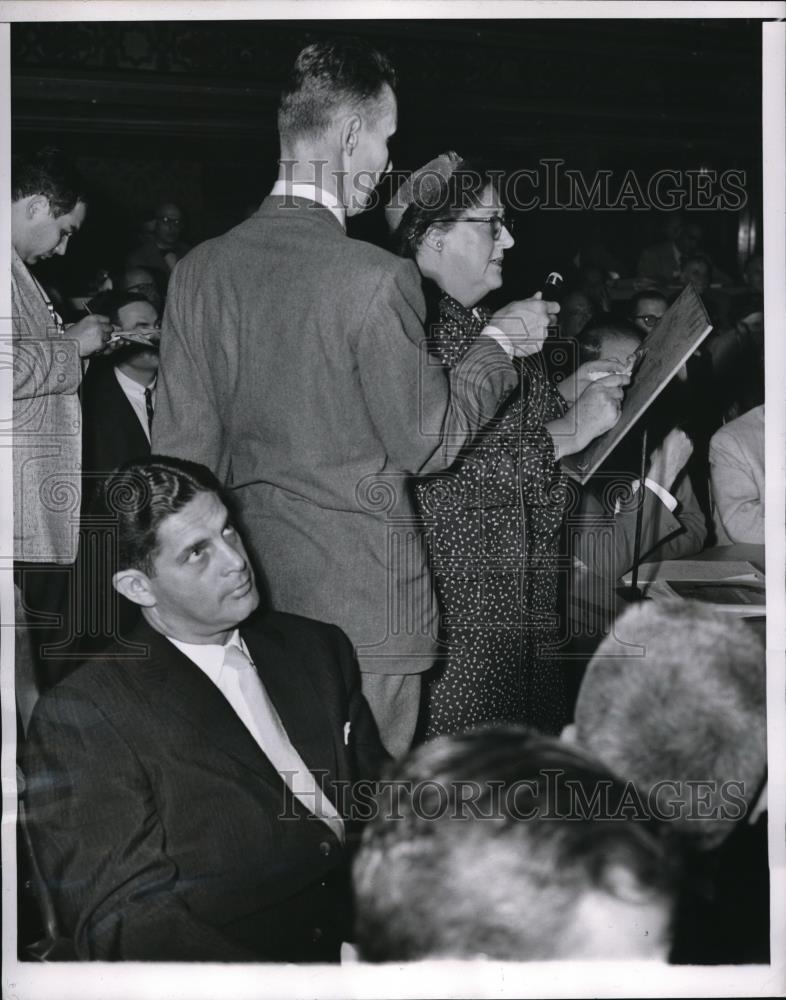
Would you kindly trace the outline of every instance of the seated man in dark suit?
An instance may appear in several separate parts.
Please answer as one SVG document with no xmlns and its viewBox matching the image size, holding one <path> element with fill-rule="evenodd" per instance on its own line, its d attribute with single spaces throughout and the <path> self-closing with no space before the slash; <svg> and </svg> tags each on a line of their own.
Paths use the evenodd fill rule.
<svg viewBox="0 0 786 1000">
<path fill-rule="evenodd" d="M 155 456 L 113 474 L 106 484 L 107 504 L 117 515 L 118 569 L 113 578 L 115 588 L 142 608 L 142 619 L 131 638 L 136 650 L 120 646 L 80 668 L 36 704 L 24 761 L 32 842 L 64 932 L 72 938 L 79 959 L 202 961 L 335 961 L 350 924 L 346 865 L 351 828 L 342 818 L 342 791 L 357 778 L 373 778 L 386 757 L 363 694 L 352 648 L 339 628 L 286 614 L 256 612 L 259 600 L 253 572 L 216 480 L 203 466 Z"/>
<path fill-rule="evenodd" d="M 117 335 L 127 335 L 128 341 L 110 356 L 98 359 L 89 366 L 82 383 L 83 442 L 82 461 L 83 485 L 83 507 L 88 507 L 103 476 L 130 460 L 142 458 L 150 454 L 150 433 L 154 408 L 159 357 L 160 319 L 155 307 L 141 294 L 111 290 L 98 295 L 90 303 L 92 311 L 107 315 L 117 329 Z"/>
<path fill-rule="evenodd" d="M 58 667 L 56 679 L 60 679 L 83 659 L 88 659 L 118 636 L 126 636 L 139 617 L 139 607 L 121 598 L 113 592 L 107 569 L 106 552 L 114 544 L 113 527 L 107 525 L 101 503 L 101 486 L 106 475 L 128 461 L 144 458 L 150 454 L 150 429 L 155 404 L 159 354 L 160 323 L 158 311 L 143 295 L 125 291 L 108 290 L 97 295 L 89 304 L 93 312 L 108 316 L 116 330 L 115 337 L 129 338 L 112 355 L 93 359 L 84 377 L 80 391 L 83 418 L 82 435 L 82 514 L 68 645 Z"/>
</svg>

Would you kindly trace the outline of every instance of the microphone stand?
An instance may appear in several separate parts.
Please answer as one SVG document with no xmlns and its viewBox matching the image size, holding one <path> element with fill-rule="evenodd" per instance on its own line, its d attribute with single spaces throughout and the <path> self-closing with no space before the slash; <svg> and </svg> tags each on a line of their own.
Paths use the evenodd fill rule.
<svg viewBox="0 0 786 1000">
<path fill-rule="evenodd" d="M 638 585 L 638 577 L 641 548 L 641 540 L 643 520 L 643 511 L 645 499 L 645 486 L 647 455 L 647 428 L 645 427 L 642 432 L 639 487 L 639 502 L 637 506 L 634 539 L 634 546 L 633 561 L 630 586 L 617 588 L 619 595 L 629 602 L 636 602 L 645 599 L 642 591 Z"/>
</svg>

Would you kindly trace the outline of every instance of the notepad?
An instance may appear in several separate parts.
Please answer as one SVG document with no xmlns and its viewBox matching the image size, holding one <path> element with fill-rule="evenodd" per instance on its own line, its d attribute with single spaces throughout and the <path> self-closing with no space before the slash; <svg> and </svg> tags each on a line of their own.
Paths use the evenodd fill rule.
<svg viewBox="0 0 786 1000">
<path fill-rule="evenodd" d="M 745 580 L 764 581 L 764 576 L 749 561 L 710 561 L 686 560 L 667 560 L 657 563 L 647 563 L 640 565 L 638 574 L 639 584 L 658 580 L 677 581 L 706 581 Z M 622 579 L 625 584 L 630 585 L 632 581 L 632 573 L 628 572 Z"/>
</svg>

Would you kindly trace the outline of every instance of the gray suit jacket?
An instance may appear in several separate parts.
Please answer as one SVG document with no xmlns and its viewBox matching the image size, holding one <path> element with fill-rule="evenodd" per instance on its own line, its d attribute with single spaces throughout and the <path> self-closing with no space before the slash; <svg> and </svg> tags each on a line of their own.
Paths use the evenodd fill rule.
<svg viewBox="0 0 786 1000">
<path fill-rule="evenodd" d="M 77 342 L 66 338 L 60 333 L 29 270 L 17 253 L 13 250 L 12 263 L 14 540 L 14 559 L 23 561 L 69 563 L 75 559 L 78 542 L 78 522 L 81 494 L 81 412 L 77 392 L 83 375 Z"/>
<path fill-rule="evenodd" d="M 234 488 L 247 538 L 267 582 L 274 608 L 340 625 L 356 646 L 362 671 L 376 673 L 415 673 L 430 667 L 435 647 L 436 615 L 423 543 L 410 496 L 409 476 L 443 468 L 517 382 L 513 365 L 495 341 L 484 337 L 452 377 L 452 392 L 444 369 L 427 354 L 422 325 L 425 308 L 416 266 L 365 242 L 349 239 L 330 210 L 301 198 L 268 197 L 255 215 L 223 236 L 196 247 L 173 271 L 165 314 L 153 441 L 153 453 L 177 455 L 205 463 Z"/>
</svg>

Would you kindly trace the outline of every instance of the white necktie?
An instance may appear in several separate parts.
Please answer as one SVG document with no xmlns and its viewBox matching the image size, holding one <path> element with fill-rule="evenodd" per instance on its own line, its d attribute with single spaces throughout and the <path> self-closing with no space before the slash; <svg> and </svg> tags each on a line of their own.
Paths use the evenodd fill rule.
<svg viewBox="0 0 786 1000">
<path fill-rule="evenodd" d="M 341 844 L 345 839 L 344 822 L 331 801 L 325 796 L 316 780 L 291 742 L 278 715 L 250 658 L 236 645 L 232 643 L 225 647 L 224 658 L 228 681 L 235 682 L 250 711 L 253 724 L 252 735 L 296 798 L 313 814 L 329 826 Z"/>
</svg>

